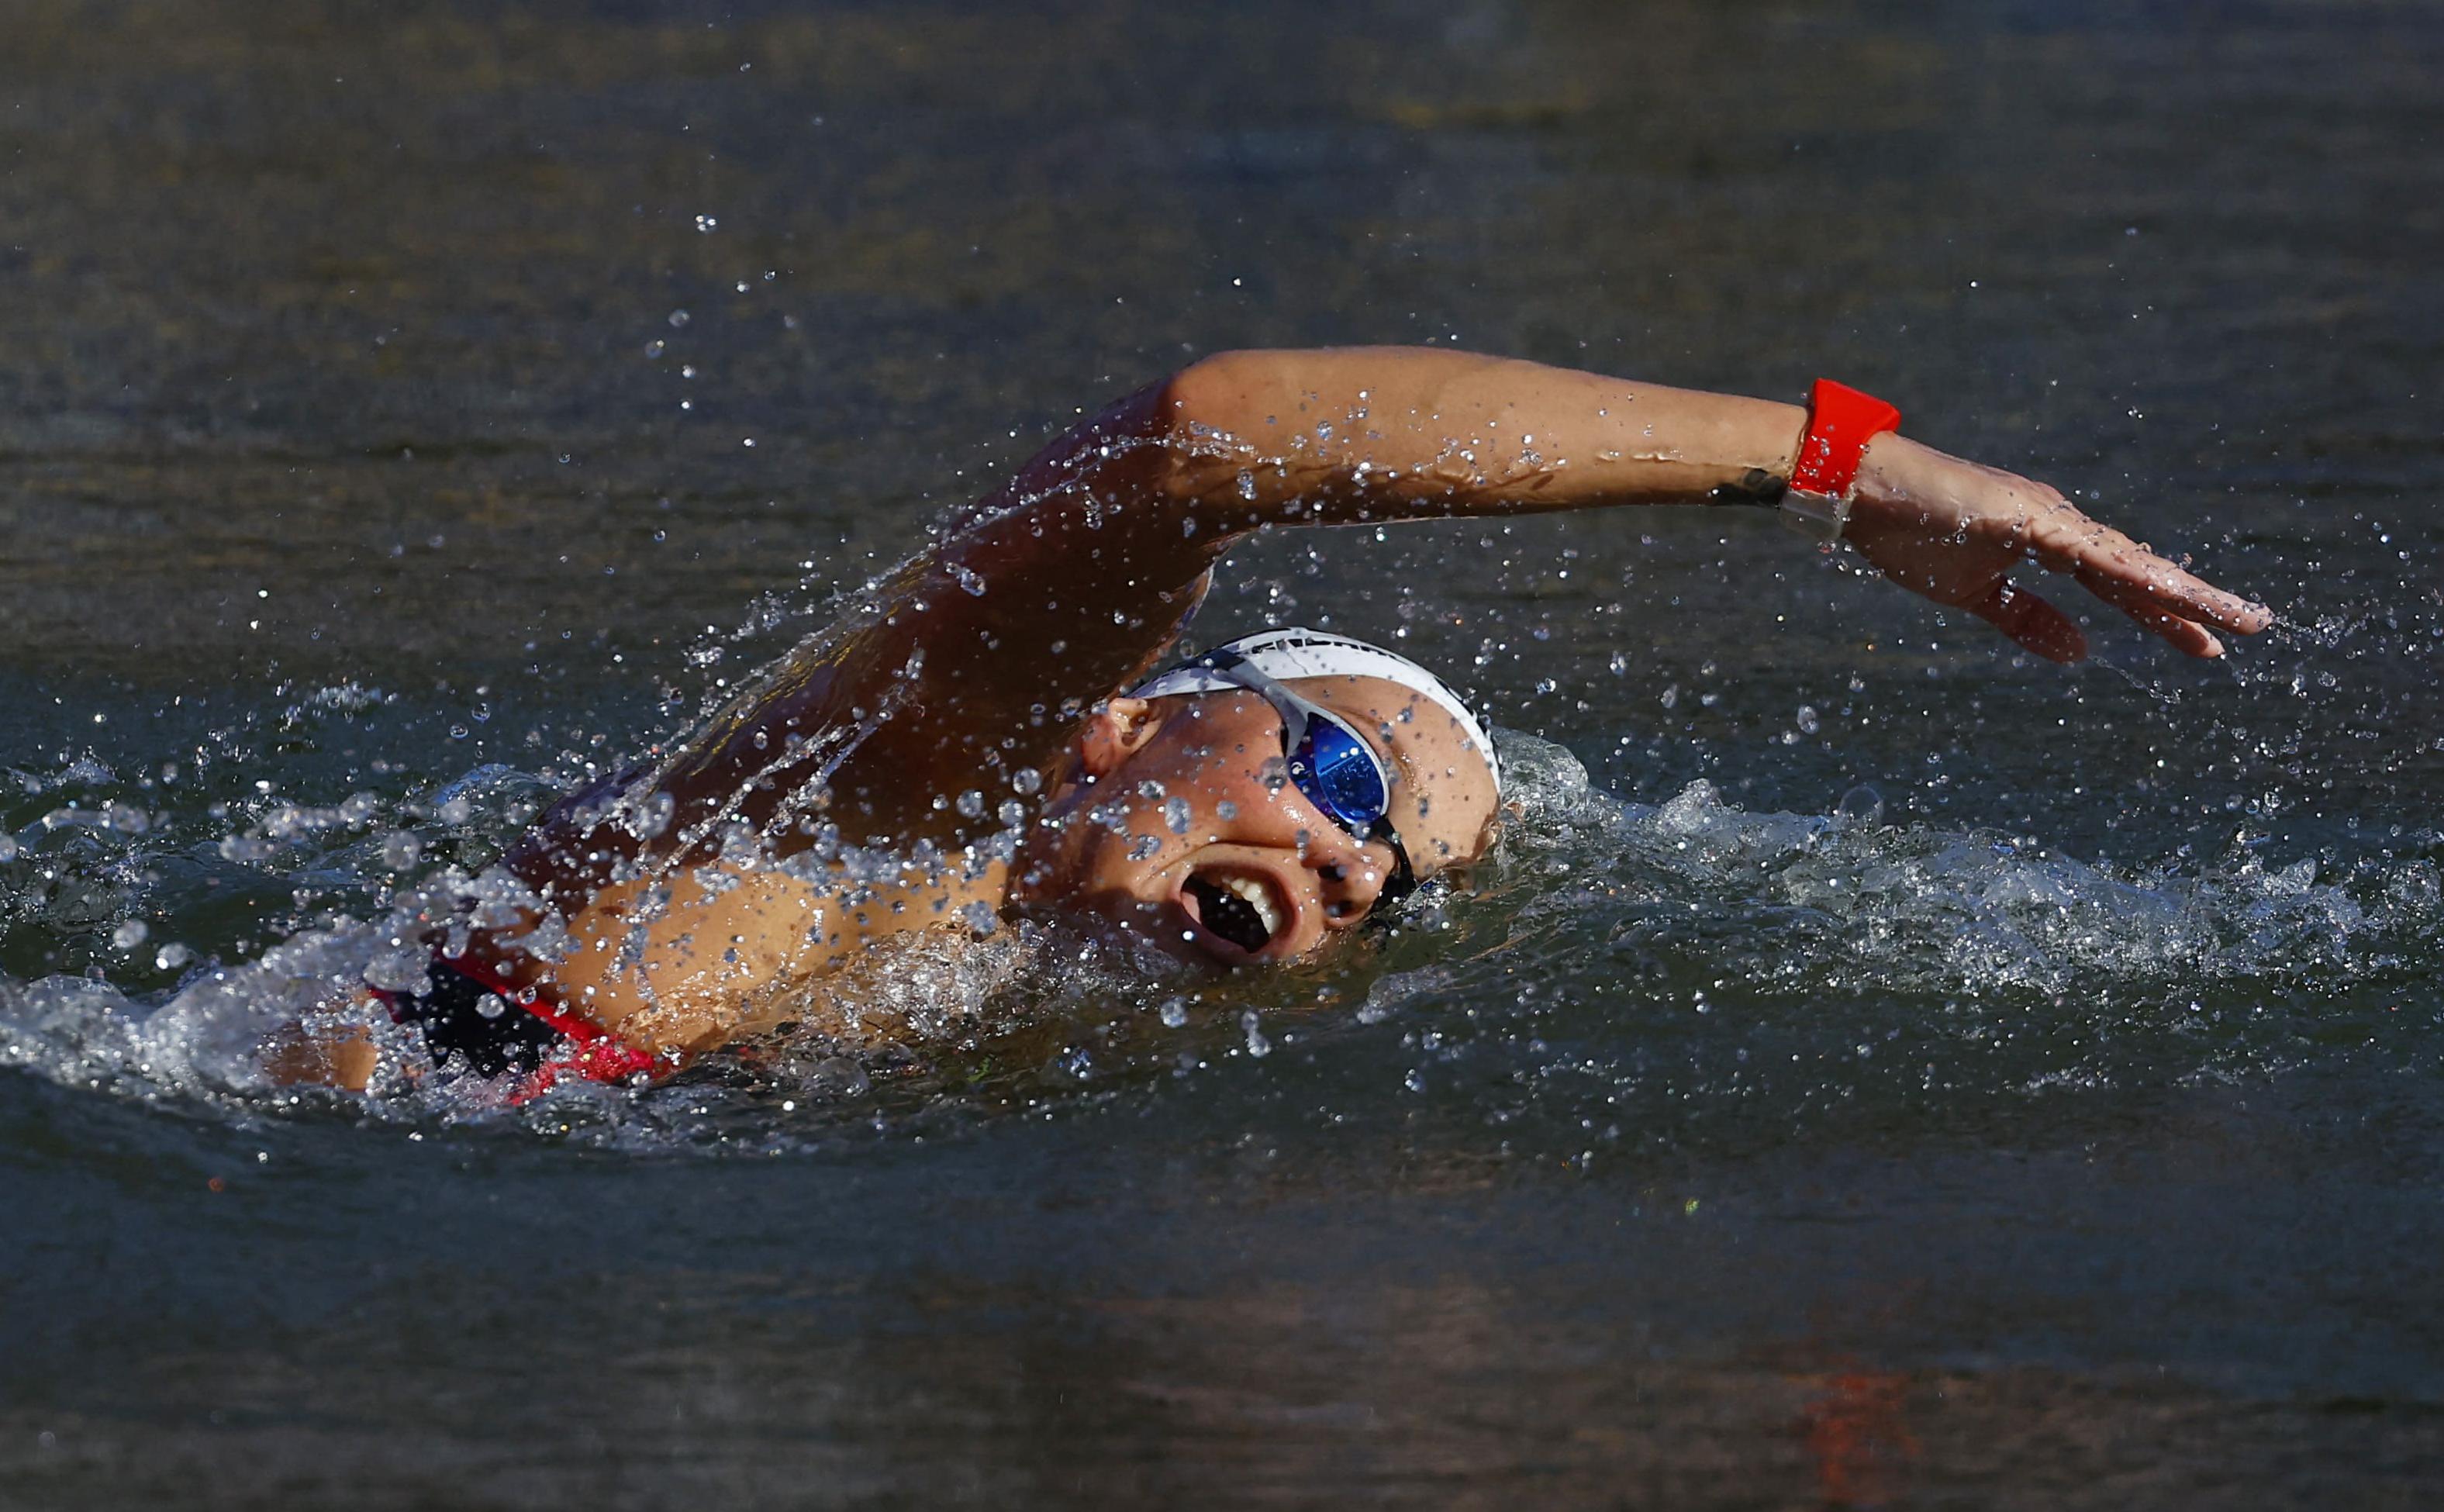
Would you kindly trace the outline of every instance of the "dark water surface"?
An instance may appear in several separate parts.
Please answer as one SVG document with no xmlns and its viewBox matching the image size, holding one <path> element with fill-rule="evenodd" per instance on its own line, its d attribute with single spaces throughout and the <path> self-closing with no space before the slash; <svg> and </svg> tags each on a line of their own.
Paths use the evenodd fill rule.
<svg viewBox="0 0 2444 1512">
<path fill-rule="evenodd" d="M 2436 490 L 2444 482 L 2444 13 L 2430 6 L 889 5 L 13 0 L 0 45 L 0 1506 L 480 1506 L 1136 1502 L 1631 1505 L 2429 1506 L 2444 1483 L 2444 913 Z M 548 795 L 665 737 L 1082 408 L 1214 349 L 1356 341 L 1446 341 L 1670 381 L 1793 397 L 1820 372 L 1892 396 L 1930 442 L 2049 478 L 2285 617 L 2223 665 L 2188 665 L 2099 617 L 2089 665 L 2047 668 L 1750 517 L 1692 510 L 1269 540 L 1237 561 L 1201 632 L 1298 618 L 1403 644 L 1473 687 L 1510 730 L 1528 809 L 1480 893 L 1367 951 L 1265 981 L 1144 983 L 1036 935 L 900 967 L 874 990 L 920 1030 L 900 1053 L 803 1044 L 648 1093 L 569 1092 L 512 1113 L 462 1087 L 361 1104 L 265 1091 L 248 1047 L 329 968 L 357 969 L 394 887 L 490 856 Z"/>
</svg>

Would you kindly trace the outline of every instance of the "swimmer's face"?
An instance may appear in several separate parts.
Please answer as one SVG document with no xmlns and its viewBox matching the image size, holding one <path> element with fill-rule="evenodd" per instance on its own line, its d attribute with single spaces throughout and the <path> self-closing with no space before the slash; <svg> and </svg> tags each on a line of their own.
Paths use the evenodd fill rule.
<svg viewBox="0 0 2444 1512">
<path fill-rule="evenodd" d="M 1300 958 L 1366 918 L 1396 868 L 1390 845 L 1361 839 L 1323 814 L 1285 773 L 1282 718 L 1262 696 L 1236 691 L 1154 700 L 1116 699 L 1088 718 L 1079 737 L 1073 765 L 1020 857 L 1015 891 L 1021 900 L 1052 901 L 1113 918 L 1177 952 L 1235 966 Z M 1374 748 L 1393 776 L 1390 815 L 1420 880 L 1476 857 L 1489 839 L 1498 799 L 1489 764 L 1456 720 L 1437 705 L 1397 683 L 1370 677 L 1321 677 L 1296 680 L 1295 691 L 1340 716 Z"/>
</svg>

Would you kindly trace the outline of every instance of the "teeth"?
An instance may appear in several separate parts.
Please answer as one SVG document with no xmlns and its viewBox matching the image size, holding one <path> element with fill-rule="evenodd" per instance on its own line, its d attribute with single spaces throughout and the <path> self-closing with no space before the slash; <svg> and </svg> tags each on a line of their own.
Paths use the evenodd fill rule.
<svg viewBox="0 0 2444 1512">
<path fill-rule="evenodd" d="M 1270 889 L 1259 882 L 1238 877 L 1222 878 L 1222 885 L 1252 907 L 1262 921 L 1268 936 L 1279 935 L 1283 926 L 1283 917 L 1273 899 Z"/>
</svg>

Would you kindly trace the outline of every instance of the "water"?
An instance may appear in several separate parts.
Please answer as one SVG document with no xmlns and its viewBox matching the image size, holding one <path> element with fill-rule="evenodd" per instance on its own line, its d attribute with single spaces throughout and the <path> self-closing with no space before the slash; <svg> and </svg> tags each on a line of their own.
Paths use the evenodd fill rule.
<svg viewBox="0 0 2444 1512">
<path fill-rule="evenodd" d="M 0 371 L 0 1503 L 664 1504 L 680 1498 L 1735 1504 L 2424 1504 L 2444 1453 L 2435 1192 L 2444 1161 L 2434 649 L 2443 636 L 2435 531 L 2439 24 L 2421 8 L 1592 7 L 916 8 L 92 7 L 45 0 L 9 19 Z M 1473 888 L 1347 955 L 1259 981 L 1152 977 L 1052 931 L 889 963 L 866 986 L 887 1036 L 783 1045 L 639 1096 L 566 1088 L 521 1108 L 443 1078 L 366 1103 L 264 1087 L 250 1037 L 333 975 L 375 969 L 398 891 L 482 866 L 549 797 L 662 743 L 1084 405 L 1231 344 L 1443 341 L 1697 385 L 1790 396 L 1821 371 L 1896 397 L 1926 440 L 2049 478 L 2285 617 L 2221 666 L 2185 665 L 2093 616 L 2094 662 L 2046 668 L 1739 512 L 1663 511 L 1268 540 L 1235 559 L 1199 634 L 1297 618 L 1395 642 L 1474 688 L 1505 728 L 1527 809 Z"/>
</svg>

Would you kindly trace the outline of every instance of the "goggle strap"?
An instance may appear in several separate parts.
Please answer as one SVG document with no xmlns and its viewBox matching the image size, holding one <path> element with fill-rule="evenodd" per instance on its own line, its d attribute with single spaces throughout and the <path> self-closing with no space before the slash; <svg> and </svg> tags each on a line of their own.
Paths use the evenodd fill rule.
<svg viewBox="0 0 2444 1512">
<path fill-rule="evenodd" d="M 1417 885 L 1412 861 L 1396 827 L 1391 824 L 1388 812 L 1378 820 L 1370 831 L 1370 838 L 1381 839 L 1393 853 L 1395 863 L 1393 874 L 1378 892 L 1378 906 L 1394 904 L 1415 892 Z"/>
<path fill-rule="evenodd" d="M 1285 758 L 1291 758 L 1305 740 L 1309 719 L 1304 701 L 1283 684 L 1252 665 L 1242 654 L 1228 650 L 1216 652 L 1205 659 L 1207 666 L 1250 691 L 1255 691 L 1271 705 L 1283 722 L 1285 732 Z"/>
</svg>

